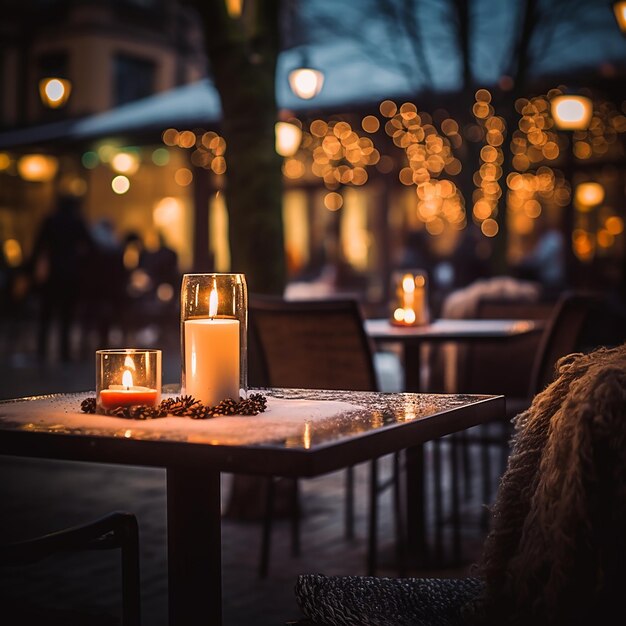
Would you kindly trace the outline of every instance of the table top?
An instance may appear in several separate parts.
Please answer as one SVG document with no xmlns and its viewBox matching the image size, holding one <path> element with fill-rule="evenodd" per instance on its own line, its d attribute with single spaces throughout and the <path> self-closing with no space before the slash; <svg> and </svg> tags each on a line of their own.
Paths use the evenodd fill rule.
<svg viewBox="0 0 626 626">
<path fill-rule="evenodd" d="M 179 417 L 139 420 L 81 413 L 80 402 L 95 393 L 60 394 L 0 401 L 0 454 L 162 467 L 205 467 L 228 472 L 293 476 L 314 476 L 373 458 L 501 417 L 505 409 L 504 396 L 418 394 L 288 389 L 254 389 L 265 395 L 268 401 L 267 411 L 255 416 L 226 416 L 203 420 Z"/>
<path fill-rule="evenodd" d="M 491 339 L 496 340 L 519 336 L 543 330 L 545 323 L 541 320 L 449 319 L 438 319 L 429 324 L 420 326 L 398 326 L 391 324 L 388 319 L 370 319 L 365 321 L 365 330 L 369 337 L 380 340 L 421 341 L 467 341 Z"/>
</svg>

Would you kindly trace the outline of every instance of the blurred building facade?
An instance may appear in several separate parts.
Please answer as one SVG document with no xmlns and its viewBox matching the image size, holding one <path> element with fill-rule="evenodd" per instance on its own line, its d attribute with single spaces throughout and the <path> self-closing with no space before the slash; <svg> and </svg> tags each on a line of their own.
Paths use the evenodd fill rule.
<svg viewBox="0 0 626 626">
<path fill-rule="evenodd" d="M 325 109 L 306 104 L 284 116 L 303 130 L 299 150 L 284 159 L 284 220 L 287 257 L 291 281 L 341 282 L 344 290 L 363 292 L 371 300 L 383 299 L 392 268 L 427 262 L 440 289 L 456 287 L 473 259 L 477 270 L 464 280 L 480 277 L 494 253 L 495 243 L 505 230 L 508 265 L 528 274 L 526 259 L 546 230 L 558 230 L 577 270 L 575 278 L 616 290 L 624 286 L 624 191 L 626 104 L 614 96 L 621 79 L 614 73 L 589 92 L 596 104 L 589 129 L 565 134 L 556 129 L 549 112 L 550 99 L 563 92 L 556 82 L 545 81 L 526 97 L 511 101 L 507 85 L 475 89 L 470 96 L 426 94 Z M 173 0 L 118 0 L 114 2 L 50 2 L 5 2 L 10 19 L 4 21 L 1 122 L 10 140 L 0 155 L 0 238 L 9 265 L 29 256 L 35 227 L 52 206 L 58 189 L 82 196 L 85 215 L 91 223 L 109 217 L 119 238 L 135 232 L 152 247 L 159 233 L 177 254 L 181 270 L 229 270 L 228 217 L 222 194 L 228 149 L 220 133 L 219 104 L 210 84 L 196 81 L 206 74 L 201 35 L 192 17 Z M 38 81 L 52 76 L 68 81 L 72 90 L 65 106 L 52 109 L 43 105 Z M 207 226 L 212 268 L 205 266 L 196 242 L 204 243 Z M 589 182 L 602 188 L 601 199 L 583 192 Z"/>
</svg>

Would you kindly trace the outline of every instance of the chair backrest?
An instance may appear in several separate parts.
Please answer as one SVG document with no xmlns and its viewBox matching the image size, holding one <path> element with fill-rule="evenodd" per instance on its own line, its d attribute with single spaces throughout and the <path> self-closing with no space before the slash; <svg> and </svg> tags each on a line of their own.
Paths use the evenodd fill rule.
<svg viewBox="0 0 626 626">
<path fill-rule="evenodd" d="M 266 385 L 276 387 L 374 391 L 378 389 L 372 348 L 364 329 L 363 318 L 358 302 L 352 299 L 316 300 L 290 300 L 269 296 L 251 295 L 249 303 L 249 324 L 251 349 L 256 351 L 256 364 L 262 368 Z"/>
<path fill-rule="evenodd" d="M 541 338 L 533 365 L 529 394 L 530 398 L 542 390 L 554 380 L 556 362 L 562 357 L 580 349 L 579 342 L 586 322 L 592 312 L 592 308 L 598 304 L 600 298 L 597 294 L 578 292 L 564 292 L 559 298 L 549 319 Z"/>
</svg>

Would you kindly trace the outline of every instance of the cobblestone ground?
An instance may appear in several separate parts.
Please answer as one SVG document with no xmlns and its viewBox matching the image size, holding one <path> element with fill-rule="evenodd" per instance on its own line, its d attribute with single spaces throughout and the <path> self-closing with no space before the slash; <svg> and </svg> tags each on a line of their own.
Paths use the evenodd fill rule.
<svg viewBox="0 0 626 626">
<path fill-rule="evenodd" d="M 0 532 L 5 539 L 23 538 L 84 522 L 115 510 L 129 510 L 137 515 L 140 528 L 142 608 L 144 626 L 165 626 L 167 622 L 165 476 L 163 471 L 145 468 L 87 464 L 1 457 L 0 462 Z M 280 519 L 275 523 L 269 576 L 262 581 L 257 574 L 261 533 L 260 523 L 223 519 L 223 580 L 224 623 L 228 625 L 279 625 L 300 616 L 293 596 L 293 586 L 298 573 L 317 572 L 329 574 L 363 574 L 365 570 L 366 490 L 367 466 L 358 466 L 356 473 L 356 538 L 348 542 L 343 535 L 343 476 L 341 472 L 301 482 L 303 510 L 301 556 L 291 556 L 288 522 Z M 90 607 L 101 613 L 119 614 L 120 594 L 119 554 L 103 551 L 52 559 L 42 564 L 19 570 L 0 570 L 0 588 L 14 597 L 23 595 L 60 606 Z M 93 388 L 93 360 L 63 366 L 51 365 L 42 368 L 26 359 L 0 366 L 0 399 L 57 391 L 79 391 Z M 467 504 L 463 512 L 463 562 L 455 567 L 409 572 L 410 575 L 463 575 L 478 553 L 483 537 L 477 522 L 481 502 L 475 501 Z M 385 493 L 380 500 L 380 575 L 397 576 L 394 555 L 390 495 Z M 164 381 L 176 382 L 176 364 L 165 363 Z M 223 495 L 227 498 L 232 477 L 223 475 Z M 449 492 L 448 477 L 444 476 L 445 498 Z"/>
</svg>

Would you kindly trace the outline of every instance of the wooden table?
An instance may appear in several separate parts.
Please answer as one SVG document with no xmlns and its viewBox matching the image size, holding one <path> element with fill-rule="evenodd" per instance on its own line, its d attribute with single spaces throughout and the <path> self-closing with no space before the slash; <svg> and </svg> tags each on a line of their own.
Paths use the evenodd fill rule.
<svg viewBox="0 0 626 626">
<path fill-rule="evenodd" d="M 427 325 L 410 327 L 392 325 L 388 319 L 370 319 L 365 321 L 365 329 L 368 336 L 377 344 L 398 343 L 402 346 L 404 366 L 404 390 L 411 392 L 423 391 L 421 380 L 422 366 L 421 351 L 422 345 L 434 343 L 457 343 L 470 344 L 496 342 L 501 342 L 540 332 L 545 328 L 545 322 L 541 320 L 521 320 L 463 319 L 439 319 Z M 406 507 L 407 545 L 410 555 L 422 562 L 427 549 L 425 539 L 426 530 L 425 525 L 425 495 L 423 446 L 415 445 L 406 450 Z M 460 551 L 460 538 L 457 534 L 454 539 L 456 552 Z"/>
<path fill-rule="evenodd" d="M 313 477 L 360 463 L 495 419 L 504 413 L 503 396 L 401 394 L 273 389 L 260 391 L 268 397 L 268 411 L 257 416 L 233 416 L 204 420 L 172 417 L 142 421 L 80 413 L 80 402 L 92 393 L 53 395 L 0 402 L 0 454 L 101 463 L 114 463 L 165 468 L 167 480 L 169 622 L 172 626 L 219 625 L 222 620 L 220 472 L 301 477 Z"/>
</svg>

